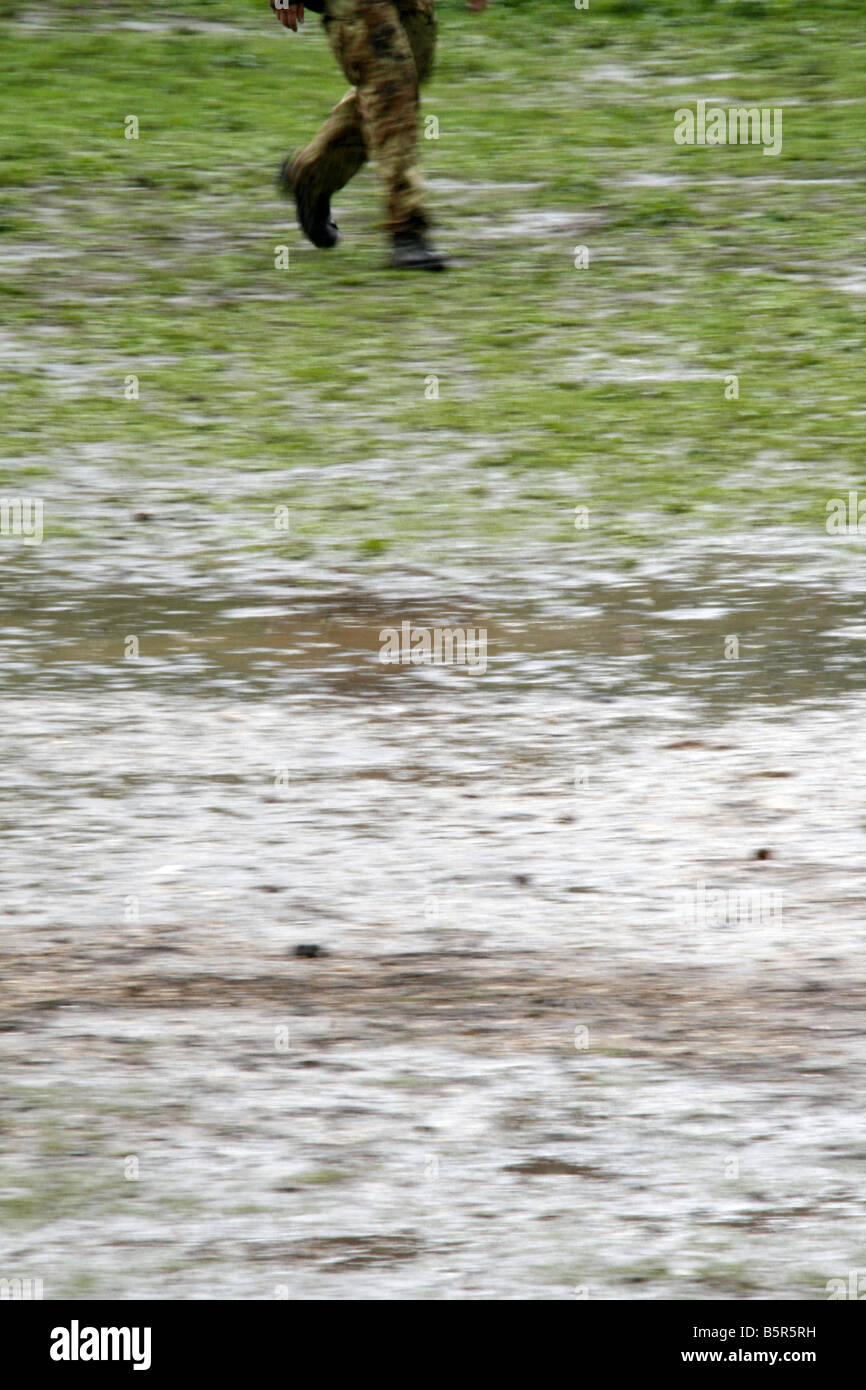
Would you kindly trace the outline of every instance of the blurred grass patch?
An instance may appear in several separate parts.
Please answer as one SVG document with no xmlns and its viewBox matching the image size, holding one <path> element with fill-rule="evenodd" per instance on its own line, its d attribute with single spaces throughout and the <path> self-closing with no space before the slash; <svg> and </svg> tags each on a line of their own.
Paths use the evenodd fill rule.
<svg viewBox="0 0 866 1390">
<path fill-rule="evenodd" d="M 319 544 L 354 557 L 447 558 L 452 541 L 565 540 L 563 517 L 576 499 L 591 508 L 595 536 L 625 548 L 672 528 L 671 517 L 713 529 L 801 524 L 814 535 L 825 497 L 862 459 L 863 247 L 862 74 L 866 43 L 857 5 L 826 4 L 817 23 L 793 4 L 663 0 L 651 6 L 596 0 L 586 12 L 543 1 L 498 3 L 482 17 L 442 4 L 440 58 L 424 109 L 440 118 L 440 139 L 421 142 L 441 239 L 460 260 L 450 277 L 397 278 L 383 266 L 379 187 L 367 171 L 337 201 L 344 243 L 327 257 L 307 247 L 271 183 L 280 156 L 309 138 L 344 87 L 314 15 L 299 40 L 280 33 L 265 3 L 152 4 L 59 2 L 47 15 L 0 0 L 6 79 L 0 95 L 0 296 L 7 367 L 0 389 L 3 453 L 9 470 L 58 470 L 78 449 L 166 478 L 273 473 L 277 500 L 303 509 L 302 553 Z M 753 147 L 681 148 L 672 143 L 673 111 L 700 95 L 720 103 L 784 104 L 784 151 L 772 160 Z M 385 458 L 397 485 L 353 484 L 351 467 Z M 506 490 L 494 506 L 466 502 L 479 479 L 497 478 Z M 508 487 L 524 476 L 544 480 L 549 496 L 520 500 Z M 80 524 L 98 545 L 98 524 L 66 516 L 65 530 Z M 141 379 L 136 403 L 122 394 L 128 372 Z M 138 115 L 139 140 L 123 139 L 126 115 Z M 275 268 L 277 246 L 289 246 L 289 270 Z M 739 378 L 738 398 L 724 399 L 729 374 Z M 429 376 L 438 377 L 438 400 L 424 397 Z M 577 247 L 586 246 L 589 266 L 575 267 Z M 200 487 L 202 515 L 217 501 Z M 239 543 L 262 544 L 240 524 Z"/>
</svg>

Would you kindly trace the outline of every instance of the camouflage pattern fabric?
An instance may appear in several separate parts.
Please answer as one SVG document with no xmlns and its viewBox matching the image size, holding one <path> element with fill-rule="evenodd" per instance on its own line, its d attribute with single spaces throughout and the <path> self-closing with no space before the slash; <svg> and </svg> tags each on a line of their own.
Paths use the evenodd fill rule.
<svg viewBox="0 0 866 1390">
<path fill-rule="evenodd" d="M 333 110 L 314 141 L 298 155 L 295 168 L 311 195 L 333 195 L 347 183 L 369 157 L 374 160 L 386 190 L 387 230 L 393 233 L 421 231 L 429 224 L 424 209 L 424 192 L 416 161 L 419 86 L 431 72 L 435 47 L 436 26 L 433 0 L 328 0 L 324 22 L 329 43 L 353 88 Z"/>
</svg>

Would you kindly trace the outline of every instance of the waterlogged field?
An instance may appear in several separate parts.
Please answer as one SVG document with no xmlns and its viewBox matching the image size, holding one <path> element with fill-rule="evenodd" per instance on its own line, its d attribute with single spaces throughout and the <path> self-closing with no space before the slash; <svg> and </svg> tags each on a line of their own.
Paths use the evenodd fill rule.
<svg viewBox="0 0 866 1390">
<path fill-rule="evenodd" d="M 259 3 L 36 5 L 0 0 L 0 519 L 3 689 L 0 886 L 0 1293 L 109 1298 L 820 1298 L 856 1295 L 866 1261 L 863 1106 L 866 789 L 863 573 L 864 55 L 859 4 L 499 3 L 482 16 L 445 2 L 423 151 L 440 242 L 458 263 L 449 277 L 396 277 L 385 268 L 377 180 L 367 170 L 336 203 L 343 244 L 325 256 L 303 242 L 271 182 L 280 157 L 306 141 L 343 87 L 315 16 L 296 39 Z M 771 111 L 782 146 L 677 143 L 684 116 L 743 107 Z"/>
</svg>

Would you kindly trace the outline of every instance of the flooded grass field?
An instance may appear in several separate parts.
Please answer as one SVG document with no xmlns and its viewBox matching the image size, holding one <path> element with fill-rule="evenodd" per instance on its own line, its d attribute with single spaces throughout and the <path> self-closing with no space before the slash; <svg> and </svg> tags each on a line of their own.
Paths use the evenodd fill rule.
<svg viewBox="0 0 866 1390">
<path fill-rule="evenodd" d="M 0 1277 L 42 1279 L 45 1298 L 826 1299 L 828 1281 L 864 1267 L 866 836 L 864 541 L 856 525 L 863 436 L 862 23 L 851 5 L 794 24 L 791 6 L 615 5 L 599 0 L 596 15 L 500 5 L 482 17 L 443 5 L 440 72 L 429 93 L 441 135 L 423 151 L 443 231 L 460 264 L 447 283 L 399 284 L 383 270 L 374 178 L 366 174 L 339 207 L 346 243 L 329 261 L 304 246 L 268 181 L 286 144 L 304 139 L 341 88 L 315 20 L 289 40 L 260 6 L 213 5 L 56 7 L 69 27 L 47 34 L 44 10 L 0 2 L 9 81 L 0 102 L 22 134 L 0 161 L 2 496 L 39 500 L 41 535 L 1 535 Z M 785 105 L 784 152 L 681 150 L 670 139 L 674 107 L 720 96 Z M 485 631 L 485 667 L 382 663 L 383 631 L 402 625 Z M 827 531 L 834 497 L 855 525 Z M 128 113 L 142 117 L 138 143 L 122 138 Z M 286 242 L 291 270 L 274 270 L 274 246 Z"/>
</svg>

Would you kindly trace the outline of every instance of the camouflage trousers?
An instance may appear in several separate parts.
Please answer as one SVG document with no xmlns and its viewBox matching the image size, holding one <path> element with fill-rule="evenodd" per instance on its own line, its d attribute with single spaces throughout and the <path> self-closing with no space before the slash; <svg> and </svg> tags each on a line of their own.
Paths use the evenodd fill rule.
<svg viewBox="0 0 866 1390">
<path fill-rule="evenodd" d="M 436 35 L 434 0 L 328 0 L 324 24 L 332 50 L 353 87 L 329 116 L 316 138 L 297 156 L 296 169 L 313 194 L 335 195 L 358 171 L 368 158 L 374 160 L 385 188 L 387 207 L 386 227 L 391 233 L 421 230 L 428 225 L 416 153 L 420 85 L 432 69 Z"/>
</svg>

